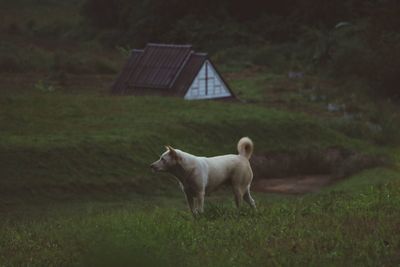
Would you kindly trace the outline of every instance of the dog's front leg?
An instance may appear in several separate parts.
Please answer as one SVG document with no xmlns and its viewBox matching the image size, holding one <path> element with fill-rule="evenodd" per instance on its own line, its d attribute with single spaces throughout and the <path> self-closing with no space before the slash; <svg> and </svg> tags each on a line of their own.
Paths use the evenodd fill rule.
<svg viewBox="0 0 400 267">
<path fill-rule="evenodd" d="M 201 191 L 197 193 L 197 201 L 198 211 L 201 213 L 205 212 L 204 211 L 204 200 L 205 192 L 203 191 Z"/>
<path fill-rule="evenodd" d="M 188 206 L 190 210 L 194 216 L 197 215 L 197 211 L 194 204 L 195 204 L 194 202 L 194 198 L 192 194 L 188 192 L 184 191 L 187 203 Z"/>
</svg>

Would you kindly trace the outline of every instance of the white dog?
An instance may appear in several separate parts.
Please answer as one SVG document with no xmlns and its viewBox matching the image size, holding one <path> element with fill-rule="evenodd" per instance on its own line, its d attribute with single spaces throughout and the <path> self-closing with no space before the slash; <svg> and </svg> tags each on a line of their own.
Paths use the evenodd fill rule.
<svg viewBox="0 0 400 267">
<path fill-rule="evenodd" d="M 236 206 L 239 207 L 243 198 L 251 207 L 256 208 L 255 202 L 250 194 L 250 185 L 252 181 L 253 175 L 249 160 L 253 151 L 253 142 L 247 137 L 243 137 L 238 142 L 237 147 L 239 154 L 235 155 L 231 154 L 227 155 L 212 157 L 198 157 L 166 145 L 167 151 L 162 154 L 159 160 L 151 164 L 152 171 L 165 171 L 174 175 L 178 180 L 182 189 L 185 194 L 188 205 L 194 216 L 199 212 L 203 212 L 204 198 L 205 194 L 215 190 L 221 185 L 227 183 L 231 184 L 235 198 Z"/>
</svg>

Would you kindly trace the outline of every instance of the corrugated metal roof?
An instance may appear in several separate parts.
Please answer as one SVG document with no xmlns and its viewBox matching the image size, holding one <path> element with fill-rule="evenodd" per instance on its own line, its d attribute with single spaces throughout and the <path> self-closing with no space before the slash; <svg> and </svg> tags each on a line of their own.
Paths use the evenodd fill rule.
<svg viewBox="0 0 400 267">
<path fill-rule="evenodd" d="M 185 60 L 187 60 L 193 47 L 189 45 L 170 45 L 148 44 L 145 48 L 139 61 L 136 66 L 134 74 L 128 79 L 129 86 L 145 88 L 143 87 L 156 88 L 171 88 L 173 82 Z"/>
<path fill-rule="evenodd" d="M 206 53 L 193 53 L 187 63 L 185 67 L 182 71 L 175 83 L 174 86 L 177 95 L 179 95 L 184 96 L 186 92 L 191 85 L 197 74 L 208 57 Z"/>
<path fill-rule="evenodd" d="M 144 93 L 149 90 L 163 94 L 184 96 L 186 92 L 189 88 L 203 64 L 208 58 L 207 53 L 195 53 L 192 49 L 192 45 L 177 45 L 155 44 L 147 44 L 144 50 L 134 49 L 112 87 L 112 93 L 118 94 L 133 93 Z M 229 89 L 233 97 L 233 92 Z"/>
<path fill-rule="evenodd" d="M 129 77 L 134 70 L 135 66 L 143 52 L 143 50 L 135 49 L 133 49 L 130 55 L 121 72 L 120 73 L 112 86 L 112 93 L 122 93 L 125 91 L 128 84 L 127 82 L 129 78 Z"/>
</svg>

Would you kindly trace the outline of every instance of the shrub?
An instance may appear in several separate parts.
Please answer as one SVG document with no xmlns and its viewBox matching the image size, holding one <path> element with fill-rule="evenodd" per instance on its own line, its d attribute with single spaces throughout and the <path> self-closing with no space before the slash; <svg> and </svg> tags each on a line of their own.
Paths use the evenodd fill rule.
<svg viewBox="0 0 400 267">
<path fill-rule="evenodd" d="M 38 81 L 34 86 L 35 90 L 37 90 L 43 92 L 51 92 L 55 91 L 55 87 L 52 85 L 47 83 L 42 80 Z"/>
<path fill-rule="evenodd" d="M 371 86 L 373 86 L 377 95 L 384 95 L 382 96 L 398 99 L 400 98 L 400 92 L 399 88 L 400 80 L 400 44 L 394 38 L 393 43 L 385 45 L 381 45 L 375 53 L 370 63 L 371 71 L 367 77 L 370 82 Z M 395 38 L 400 40 L 400 35 L 399 38 Z"/>
<path fill-rule="evenodd" d="M 106 59 L 98 58 L 96 59 L 95 59 L 93 63 L 94 67 L 94 71 L 97 73 L 104 74 L 113 74 L 118 72 L 118 71 L 115 65 L 110 61 Z"/>
<path fill-rule="evenodd" d="M 15 72 L 19 73 L 29 71 L 27 72 L 36 71 L 48 71 L 52 64 L 53 59 L 52 52 L 50 52 L 35 46 L 31 46 L 24 48 L 19 48 L 11 44 L 7 44 L 0 45 L 0 72 Z"/>
<path fill-rule="evenodd" d="M 10 54 L 5 54 L 0 55 L 0 71 L 3 72 L 11 72 L 16 73 L 23 72 L 25 69 L 25 67 L 21 65 L 18 56 Z"/>
<path fill-rule="evenodd" d="M 281 72 L 288 68 L 289 68 L 289 63 L 292 58 L 293 47 L 289 45 L 282 45 L 278 46 L 265 46 L 254 50 L 254 52 L 251 56 L 251 60 L 254 64 L 259 65 L 266 66 L 270 68 L 275 72 Z"/>
<path fill-rule="evenodd" d="M 67 54 L 67 53 L 63 51 L 59 51 L 54 54 L 54 62 L 52 68 L 55 71 L 62 71 L 67 73 L 76 74 L 92 73 L 94 71 L 88 65 L 86 60 L 81 56 L 74 54 Z"/>
<path fill-rule="evenodd" d="M 371 72 L 370 65 L 373 56 L 370 50 L 363 44 L 362 40 L 355 38 L 355 39 L 343 41 L 336 49 L 335 53 L 332 56 L 332 72 L 335 77 L 347 78 L 356 77 L 362 78 L 367 76 Z"/>
<path fill-rule="evenodd" d="M 21 26 L 20 28 L 19 24 L 15 23 L 10 23 L 7 28 L 6 31 L 8 34 L 15 35 L 20 34 L 22 31 Z"/>
<path fill-rule="evenodd" d="M 385 32 L 374 33 L 374 25 L 358 23 L 345 30 L 335 31 L 330 34 L 333 44 L 329 52 L 330 63 L 327 69 L 335 77 L 343 80 L 358 79 L 367 82 L 369 86 L 374 92 L 376 96 L 387 97 L 395 99 L 400 99 L 400 91 L 397 86 L 400 82 L 400 34 L 397 33 Z"/>
<path fill-rule="evenodd" d="M 225 49 L 215 53 L 213 56 L 213 60 L 218 64 L 230 65 L 237 64 L 245 65 L 251 62 L 250 61 L 249 59 L 251 54 L 253 53 L 253 49 L 245 46 L 236 46 L 231 48 Z"/>
</svg>

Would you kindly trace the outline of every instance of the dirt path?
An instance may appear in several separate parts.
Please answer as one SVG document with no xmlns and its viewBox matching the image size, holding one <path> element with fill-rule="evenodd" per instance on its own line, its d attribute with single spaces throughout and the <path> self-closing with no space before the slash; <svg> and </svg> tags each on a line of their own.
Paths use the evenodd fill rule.
<svg viewBox="0 0 400 267">
<path fill-rule="evenodd" d="M 311 175 L 309 176 L 301 176 L 280 178 L 266 179 L 257 179 L 252 182 L 252 190 L 256 192 L 282 193 L 285 194 L 301 194 L 318 191 L 322 188 L 332 184 L 337 180 L 336 178 L 328 175 Z"/>
</svg>

